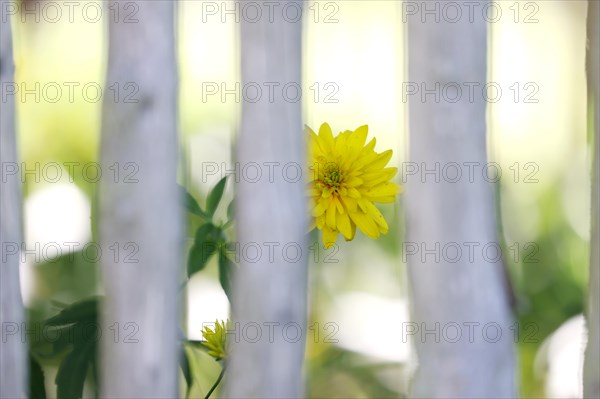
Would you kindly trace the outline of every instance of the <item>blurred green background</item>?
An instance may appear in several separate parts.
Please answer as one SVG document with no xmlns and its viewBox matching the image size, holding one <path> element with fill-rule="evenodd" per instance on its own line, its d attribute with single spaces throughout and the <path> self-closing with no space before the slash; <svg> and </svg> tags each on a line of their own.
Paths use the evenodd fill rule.
<svg viewBox="0 0 600 399">
<path fill-rule="evenodd" d="M 490 25 L 489 78 L 503 89 L 503 98 L 488 107 L 489 156 L 504 172 L 499 188 L 499 206 L 505 253 L 516 299 L 515 312 L 521 328 L 532 321 L 529 339 L 518 339 L 520 390 L 523 397 L 581 397 L 579 382 L 583 333 L 582 314 L 586 289 L 589 247 L 590 168 L 586 118 L 585 43 L 586 1 L 499 2 L 504 17 Z M 312 397 L 404 397 L 415 362 L 414 350 L 400 339 L 401 323 L 409 320 L 405 265 L 402 261 L 403 211 L 401 194 L 398 203 L 380 207 L 391 225 L 389 235 L 375 242 L 359 234 L 352 245 L 339 241 L 339 251 L 330 256 L 336 263 L 325 261 L 325 252 L 318 252 L 310 267 L 310 331 L 307 348 L 308 395 Z M 308 2 L 305 10 L 303 103 L 306 124 L 314 128 L 327 120 L 336 132 L 369 124 L 370 137 L 377 137 L 377 150 L 394 149 L 393 163 L 400 168 L 407 159 L 407 105 L 402 96 L 402 82 L 406 80 L 405 37 L 401 1 L 344 1 L 340 2 Z M 80 162 L 70 178 L 65 167 L 61 183 L 36 182 L 31 174 L 24 185 L 26 243 L 91 242 L 91 205 L 96 186 L 83 178 L 81 166 L 97 160 L 101 102 L 86 101 L 78 94 L 72 103 L 65 94 L 57 103 L 17 100 L 20 157 L 30 169 L 51 163 Z M 179 20 L 180 118 L 182 153 L 181 179 L 201 200 L 220 176 L 203 176 L 201 162 L 230 162 L 241 104 L 232 97 L 206 96 L 207 81 L 232 89 L 239 80 L 239 26 L 230 15 L 223 24 L 219 15 L 202 20 L 202 1 L 180 1 Z M 76 16 L 74 23 L 22 22 L 19 16 L 12 16 L 18 82 L 31 89 L 36 84 L 74 82 L 103 84 L 106 61 L 106 18 L 95 24 Z M 58 312 L 54 302 L 67 303 L 101 292 L 97 267 L 77 252 L 72 260 L 65 256 L 54 262 L 37 262 L 29 256 L 22 266 L 23 295 L 32 320 L 40 320 Z M 229 304 L 216 279 L 216 265 L 212 264 L 192 279 L 187 295 L 185 323 L 189 337 L 200 338 L 202 323 L 227 318 Z M 205 353 L 194 352 L 193 369 L 198 381 L 190 396 L 202 398 L 221 370 Z M 520 99 L 533 92 L 523 85 L 534 82 L 536 103 L 514 101 L 514 83 L 520 85 Z M 53 381 L 57 363 L 46 362 L 48 392 L 55 392 Z M 525 176 L 534 170 L 536 182 L 528 182 Z M 522 21 L 531 12 L 537 22 Z M 190 219 L 190 232 L 196 221 Z M 225 194 L 231 198 L 231 186 Z"/>
</svg>

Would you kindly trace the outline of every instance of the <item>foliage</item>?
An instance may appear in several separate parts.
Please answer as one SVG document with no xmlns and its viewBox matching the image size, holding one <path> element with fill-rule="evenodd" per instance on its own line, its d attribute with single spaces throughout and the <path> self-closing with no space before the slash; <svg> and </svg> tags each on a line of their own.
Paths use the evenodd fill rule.
<svg viewBox="0 0 600 399">
<path fill-rule="evenodd" d="M 60 305 L 60 312 L 45 320 L 43 328 L 47 333 L 41 335 L 41 339 L 31 344 L 30 365 L 30 397 L 37 399 L 46 399 L 43 369 L 40 360 L 58 359 L 59 364 L 55 381 L 57 399 L 82 398 L 86 381 L 93 386 L 98 397 L 98 380 L 97 376 L 98 364 L 98 350 L 100 318 L 99 311 L 102 300 L 102 296 L 93 296 L 67 305 Z M 228 208 L 229 221 L 224 224 L 215 223 L 213 217 L 223 197 L 226 182 L 226 178 L 222 178 L 208 195 L 205 209 L 201 208 L 193 196 L 181 187 L 184 205 L 189 212 L 203 221 L 196 230 L 194 242 L 188 257 L 188 277 L 204 269 L 211 257 L 218 253 L 219 279 L 226 294 L 230 295 L 230 274 L 234 265 L 224 252 L 228 241 L 224 230 L 232 223 L 233 209 L 232 203 Z M 188 353 L 185 349 L 186 344 L 200 349 L 221 360 L 224 356 L 225 340 L 225 324 L 218 322 L 214 332 L 207 327 L 203 334 L 207 341 L 190 341 L 182 339 L 180 348 L 180 367 L 188 387 L 188 393 L 194 381 Z M 74 256 L 68 256 L 69 264 L 74 262 Z M 216 383 L 210 392 L 216 388 Z M 88 377 L 91 371 L 92 378 Z"/>
<path fill-rule="evenodd" d="M 227 255 L 227 248 L 231 245 L 226 234 L 227 227 L 233 222 L 233 201 L 228 206 L 227 213 L 229 220 L 225 223 L 218 224 L 215 220 L 215 212 L 219 206 L 222 199 L 226 183 L 227 177 L 223 177 L 209 193 L 207 197 L 205 209 L 202 209 L 190 194 L 186 192 L 186 206 L 189 212 L 200 217 L 203 222 L 197 228 L 194 235 L 194 241 L 189 253 L 187 267 L 187 274 L 190 279 L 196 273 L 204 269 L 210 260 L 214 255 L 218 255 L 218 260 L 219 280 L 221 285 L 228 297 L 230 296 L 230 278 L 234 264 Z"/>
</svg>

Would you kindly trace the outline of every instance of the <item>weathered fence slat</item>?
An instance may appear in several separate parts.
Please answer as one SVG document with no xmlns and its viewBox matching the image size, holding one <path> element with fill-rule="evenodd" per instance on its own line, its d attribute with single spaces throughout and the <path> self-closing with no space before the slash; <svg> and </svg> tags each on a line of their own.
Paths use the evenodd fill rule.
<svg viewBox="0 0 600 399">
<path fill-rule="evenodd" d="M 432 398 L 515 397 L 515 357 L 509 328 L 512 324 L 501 261 L 490 261 L 482 250 L 487 243 L 497 243 L 493 188 L 491 184 L 481 180 L 469 181 L 467 170 L 463 169 L 463 178 L 456 182 L 436 180 L 435 176 L 419 174 L 409 176 L 406 189 L 407 243 L 416 243 L 420 248 L 418 255 L 408 256 L 413 319 L 419 332 L 414 335 L 419 365 L 412 388 L 411 396 Z M 432 93 L 423 99 L 419 95 L 409 98 L 410 160 L 429 171 L 455 161 L 462 169 L 468 162 L 476 162 L 480 167 L 486 163 L 486 104 L 480 95 L 472 100 L 464 93 L 455 104 L 443 98 L 437 101 Z M 421 83 L 430 90 L 439 84 L 473 82 L 482 87 L 486 84 L 487 32 L 486 21 L 482 18 L 471 21 L 466 17 L 455 23 L 429 18 L 423 23 L 419 14 L 408 17 L 408 80 L 422 88 Z M 454 243 L 462 249 L 462 256 L 455 262 L 442 252 L 443 246 Z M 496 340 L 496 327 L 483 330 L 487 323 L 495 323 L 501 330 L 501 336 Z M 457 325 L 462 335 L 460 341 L 453 342 Z M 469 242 L 474 246 L 474 257 L 469 256 Z M 425 329 L 431 330 L 430 334 L 422 335 Z M 473 342 L 468 338 L 472 328 Z M 425 250 L 434 251 L 423 256 Z"/>
<path fill-rule="evenodd" d="M 600 358 L 600 248 L 598 244 L 600 237 L 600 224 L 598 220 L 600 216 L 600 188 L 599 184 L 600 174 L 600 92 L 599 85 L 600 65 L 599 41 L 600 37 L 600 2 L 592 0 L 588 2 L 588 41 L 587 52 L 588 100 L 593 99 L 594 103 L 593 111 L 594 135 L 593 167 L 592 176 L 592 194 L 590 257 L 589 289 L 586 320 L 588 333 L 584 364 L 583 379 L 583 392 L 585 398 L 600 398 L 600 368 L 599 364 Z"/>
<path fill-rule="evenodd" d="M 22 330 L 25 319 L 20 290 L 19 275 L 20 256 L 19 251 L 22 241 L 21 173 L 12 174 L 4 174 L 0 183 L 0 240 L 2 255 L 2 265 L 0 271 L 0 325 L 2 329 L 2 339 L 0 343 L 0 398 L 14 398 L 27 396 L 26 344 L 22 339 Z M 13 96 L 7 96 L 0 106 L 0 160 L 5 171 L 12 162 L 18 169 L 15 117 L 15 105 Z M 10 20 L 5 14 L 0 20 L 0 87 L 15 81 Z M 4 10 L 5 2 L 0 0 L 0 9 Z"/>
<path fill-rule="evenodd" d="M 249 243 L 256 243 L 262 247 L 262 256 L 255 262 L 241 252 L 241 264 L 234 282 L 233 316 L 240 329 L 235 331 L 240 343 L 234 343 L 233 354 L 228 370 L 226 396 L 251 398 L 294 398 L 303 396 L 302 368 L 306 327 L 307 261 L 305 240 L 306 222 L 304 179 L 293 181 L 298 166 L 303 168 L 305 140 L 303 132 L 301 101 L 292 101 L 278 94 L 285 84 L 301 85 L 301 21 L 284 20 L 281 13 L 275 13 L 273 22 L 264 15 L 258 22 L 241 21 L 241 59 L 243 84 L 254 83 L 262 85 L 271 81 L 279 84 L 277 94 L 272 100 L 265 94 L 256 103 L 244 98 L 237 156 L 241 168 L 254 162 L 261 166 L 263 173 L 260 181 L 254 182 L 242 177 L 237 187 L 236 215 L 238 239 L 241 247 Z M 253 344 L 254 334 L 246 337 L 243 331 L 256 331 L 247 327 L 256 322 L 263 332 L 261 340 Z M 297 259 L 293 250 L 284 251 L 286 245 L 300 246 L 303 255 Z M 267 174 L 269 162 L 277 162 L 272 182 Z M 303 6 L 302 1 L 289 1 L 290 8 L 297 9 Z M 264 243 L 272 243 L 274 249 L 272 259 Z M 269 343 L 269 328 L 274 328 L 273 340 Z M 296 342 L 296 325 L 300 328 L 301 334 Z M 290 325 L 287 339 L 283 329 Z M 290 168 L 287 173 L 282 171 L 285 166 Z M 291 89 L 289 97 L 296 98 Z"/>
<path fill-rule="evenodd" d="M 103 106 L 101 148 L 102 177 L 99 195 L 99 235 L 103 255 L 101 261 L 106 298 L 102 309 L 101 376 L 101 396 L 111 398 L 178 398 L 178 350 L 176 345 L 178 326 L 178 282 L 182 260 L 182 211 L 175 183 L 177 159 L 177 77 L 175 48 L 174 1 L 135 1 L 138 10 L 133 23 L 111 18 L 109 28 L 107 86 L 118 85 L 120 96 L 105 96 Z"/>
</svg>

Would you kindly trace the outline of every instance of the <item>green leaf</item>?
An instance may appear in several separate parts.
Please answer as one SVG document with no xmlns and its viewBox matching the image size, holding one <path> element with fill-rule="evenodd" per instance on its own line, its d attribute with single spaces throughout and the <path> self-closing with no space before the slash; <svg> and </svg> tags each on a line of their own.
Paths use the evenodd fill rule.
<svg viewBox="0 0 600 399">
<path fill-rule="evenodd" d="M 58 328 L 51 330 L 50 336 L 54 337 L 55 336 L 59 337 L 53 343 L 53 352 L 55 355 L 60 353 L 66 349 L 69 345 L 74 344 L 77 339 L 82 336 L 81 331 L 81 327 L 79 323 L 75 323 L 65 327 Z"/>
<path fill-rule="evenodd" d="M 79 345 L 85 343 L 95 343 L 99 341 L 100 335 L 98 320 L 96 318 L 81 321 L 67 326 L 49 330 L 49 336 L 53 337 L 53 354 L 59 354 L 71 345 Z"/>
<path fill-rule="evenodd" d="M 180 362 L 180 366 L 187 384 L 187 388 L 186 397 L 188 397 L 193 383 L 190 365 L 187 352 L 185 349 L 185 344 L 182 344 L 181 349 L 179 360 Z"/>
<path fill-rule="evenodd" d="M 179 186 L 180 190 L 183 192 L 182 197 L 183 197 L 184 205 L 189 212 L 198 216 L 205 218 L 207 218 L 206 213 L 202 210 L 197 202 L 191 194 L 183 187 Z"/>
<path fill-rule="evenodd" d="M 65 356 L 60 364 L 55 380 L 57 387 L 57 399 L 70 398 L 81 398 L 86 377 L 90 365 L 95 366 L 97 345 L 98 338 L 97 333 L 93 328 L 97 328 L 98 318 L 98 308 L 102 297 L 97 296 L 78 301 L 64 308 L 56 315 L 45 321 L 46 326 L 51 327 L 52 335 L 58 337 L 52 342 L 54 355 L 63 351 L 72 344 L 72 350 Z"/>
<path fill-rule="evenodd" d="M 32 399 L 46 399 L 46 394 L 44 382 L 44 376 L 43 369 L 34 357 L 30 353 L 29 358 L 29 397 Z"/>
<path fill-rule="evenodd" d="M 194 243 L 189 253 L 187 271 L 188 277 L 192 276 L 193 274 L 202 270 L 206 265 L 211 256 L 216 252 L 218 246 L 217 241 L 220 234 L 220 229 L 212 224 L 208 223 L 203 225 L 202 225 L 197 229 Z"/>
<path fill-rule="evenodd" d="M 206 341 L 190 340 L 186 340 L 186 344 L 190 346 L 192 348 L 200 350 L 206 352 L 208 352 L 210 349 L 206 347 L 204 343 Z"/>
<path fill-rule="evenodd" d="M 100 397 L 99 392 L 99 387 L 100 383 L 99 376 L 99 365 L 100 367 L 98 360 L 98 348 L 96 345 L 96 349 L 92 351 L 91 363 L 91 367 L 93 380 L 93 387 L 96 399 Z"/>
<path fill-rule="evenodd" d="M 97 319 L 99 301 L 101 297 L 92 297 L 74 303 L 46 321 L 46 325 L 51 326 L 57 326 L 75 323 L 82 321 L 95 320 Z"/>
<path fill-rule="evenodd" d="M 227 216 L 228 220 L 233 220 L 235 215 L 235 205 L 234 201 L 231 201 L 227 209 Z"/>
<path fill-rule="evenodd" d="M 213 216 L 215 211 L 217 208 L 222 197 L 224 190 L 227 178 L 227 176 L 222 178 L 210 192 L 208 195 L 206 205 L 206 211 L 208 215 Z"/>
<path fill-rule="evenodd" d="M 223 289 L 231 302 L 231 278 L 233 271 L 233 263 L 226 255 L 223 247 L 219 253 L 219 263 L 218 261 L 219 269 L 219 280 Z"/>
<path fill-rule="evenodd" d="M 66 399 L 81 398 L 85 381 L 89 367 L 93 360 L 96 348 L 96 344 L 91 342 L 85 342 L 75 346 L 73 350 L 64 358 L 59 367 L 55 382 L 57 386 L 57 395 L 58 399 Z"/>
</svg>

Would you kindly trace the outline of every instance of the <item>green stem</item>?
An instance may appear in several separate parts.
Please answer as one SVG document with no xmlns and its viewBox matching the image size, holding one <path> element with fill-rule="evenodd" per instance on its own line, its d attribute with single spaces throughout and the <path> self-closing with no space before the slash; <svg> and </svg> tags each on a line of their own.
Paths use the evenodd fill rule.
<svg viewBox="0 0 600 399">
<path fill-rule="evenodd" d="M 217 387 L 221 381 L 224 375 L 225 371 L 225 367 L 223 367 L 217 379 L 207 394 L 206 393 L 205 399 L 209 399 L 209 398 L 214 391 Z"/>
</svg>

